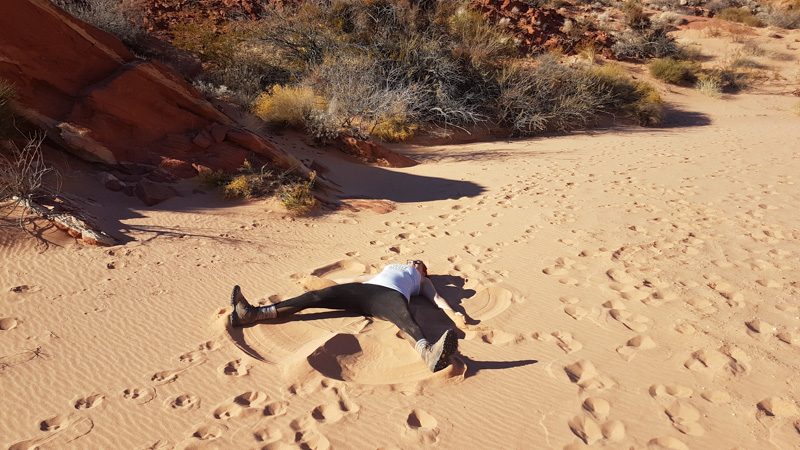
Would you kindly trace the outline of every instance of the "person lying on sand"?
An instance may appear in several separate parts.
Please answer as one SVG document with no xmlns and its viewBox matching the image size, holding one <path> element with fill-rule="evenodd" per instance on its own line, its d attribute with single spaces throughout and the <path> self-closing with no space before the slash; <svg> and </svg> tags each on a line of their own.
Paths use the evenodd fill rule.
<svg viewBox="0 0 800 450">
<path fill-rule="evenodd" d="M 436 372 L 448 366 L 448 357 L 457 350 L 457 337 L 453 329 L 448 329 L 434 344 L 430 344 L 409 311 L 408 304 L 412 295 L 421 295 L 431 301 L 446 313 L 458 327 L 467 327 L 463 314 L 454 312 L 445 299 L 438 294 L 428 276 L 426 264 L 419 260 L 409 260 L 406 265 L 400 264 L 389 264 L 377 275 L 365 275 L 353 278 L 335 280 L 339 284 L 322 289 L 307 292 L 299 296 L 272 305 L 255 307 L 250 304 L 243 295 L 239 286 L 234 286 L 231 296 L 232 312 L 230 316 L 230 322 L 233 327 L 238 327 L 293 314 L 308 308 L 356 311 L 363 314 L 391 321 L 409 337 L 413 340 L 415 349 L 432 372 Z"/>
</svg>

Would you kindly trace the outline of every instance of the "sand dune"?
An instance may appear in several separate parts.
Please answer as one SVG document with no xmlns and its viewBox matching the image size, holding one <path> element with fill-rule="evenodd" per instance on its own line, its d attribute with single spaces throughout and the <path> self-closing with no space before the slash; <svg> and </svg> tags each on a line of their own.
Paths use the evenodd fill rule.
<svg viewBox="0 0 800 450">
<path fill-rule="evenodd" d="M 776 67 L 785 79 L 721 100 L 709 99 L 688 88 L 662 88 L 673 108 L 663 129 L 619 127 L 562 136 L 433 146 L 396 146 L 424 163 L 406 170 L 369 167 L 307 147 L 290 134 L 274 138 L 278 144 L 325 163 L 352 209 L 294 218 L 270 202 L 229 203 L 189 182 L 179 187 L 184 195 L 149 209 L 103 189 L 78 165 L 65 175 L 65 184 L 89 195 L 124 245 L 108 248 L 82 246 L 41 224 L 42 241 L 5 227 L 0 252 L 0 445 L 11 449 L 54 448 L 269 448 L 479 448 L 792 449 L 800 443 L 800 318 L 799 120 L 794 114 L 799 33 L 764 41 L 795 58 Z M 232 330 L 228 324 L 230 289 L 239 283 L 250 298 L 269 303 L 329 284 L 334 278 L 377 272 L 383 265 L 412 257 L 426 260 L 439 291 L 470 317 L 470 328 L 460 332 L 460 351 L 446 370 L 431 375 L 398 331 L 387 323 L 335 313 L 308 310 L 294 318 Z M 450 324 L 421 298 L 411 303 L 426 333 L 435 337 Z"/>
</svg>

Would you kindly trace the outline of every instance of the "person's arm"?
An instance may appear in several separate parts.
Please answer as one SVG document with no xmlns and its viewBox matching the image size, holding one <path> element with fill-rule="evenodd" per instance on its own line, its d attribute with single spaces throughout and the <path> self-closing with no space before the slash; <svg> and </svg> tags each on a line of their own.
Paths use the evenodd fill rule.
<svg viewBox="0 0 800 450">
<path fill-rule="evenodd" d="M 421 279 L 420 288 L 420 295 L 421 295 L 434 303 L 439 308 L 443 310 L 458 328 L 466 328 L 466 321 L 464 315 L 458 312 L 455 312 L 444 298 L 438 294 L 435 288 L 429 278 L 425 277 Z"/>
<path fill-rule="evenodd" d="M 338 284 L 353 283 L 362 283 L 370 280 L 378 274 L 366 274 L 360 276 L 348 278 L 344 278 L 334 279 L 333 281 Z"/>
</svg>

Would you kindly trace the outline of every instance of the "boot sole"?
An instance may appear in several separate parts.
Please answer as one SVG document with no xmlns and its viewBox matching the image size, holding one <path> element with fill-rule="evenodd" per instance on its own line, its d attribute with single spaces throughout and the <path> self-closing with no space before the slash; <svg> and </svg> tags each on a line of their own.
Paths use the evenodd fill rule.
<svg viewBox="0 0 800 450">
<path fill-rule="evenodd" d="M 451 329 L 446 331 L 439 341 L 444 340 L 441 353 L 437 359 L 437 361 L 433 368 L 433 372 L 436 372 L 445 368 L 449 365 L 449 357 L 457 351 L 458 343 L 457 337 L 454 331 Z"/>
<path fill-rule="evenodd" d="M 232 292 L 230 301 L 233 309 L 229 317 L 229 321 L 231 326 L 237 328 L 242 326 L 239 321 L 235 314 L 236 310 L 236 299 L 237 295 L 240 291 L 240 287 L 237 285 L 235 285 Z"/>
</svg>

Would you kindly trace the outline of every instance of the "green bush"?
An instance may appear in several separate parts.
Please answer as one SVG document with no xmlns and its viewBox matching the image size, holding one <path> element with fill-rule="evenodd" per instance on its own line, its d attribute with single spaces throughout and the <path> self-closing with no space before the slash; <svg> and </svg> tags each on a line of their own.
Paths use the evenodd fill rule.
<svg viewBox="0 0 800 450">
<path fill-rule="evenodd" d="M 678 85 L 690 83 L 695 81 L 700 68 L 697 62 L 678 60 L 671 58 L 654 59 L 648 66 L 651 74 L 656 78 L 669 83 Z"/>
<path fill-rule="evenodd" d="M 745 8 L 725 8 L 716 17 L 720 19 L 729 21 L 742 23 L 749 26 L 756 27 L 765 27 L 766 25 L 762 20 L 755 16 L 748 10 Z"/>
</svg>

